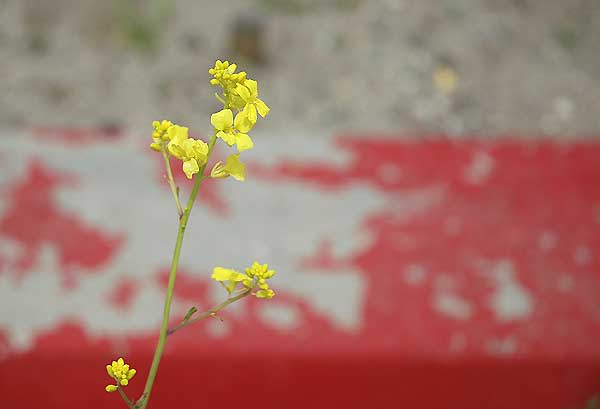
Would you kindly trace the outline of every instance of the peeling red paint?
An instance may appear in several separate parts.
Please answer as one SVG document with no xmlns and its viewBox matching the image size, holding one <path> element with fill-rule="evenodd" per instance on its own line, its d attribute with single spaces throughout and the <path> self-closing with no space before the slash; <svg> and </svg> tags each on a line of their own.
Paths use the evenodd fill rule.
<svg viewBox="0 0 600 409">
<path fill-rule="evenodd" d="M 113 305 L 118 307 L 122 309 L 127 309 L 131 304 L 133 299 L 138 292 L 137 284 L 134 280 L 127 278 L 122 278 L 116 285 L 114 289 L 110 294 L 108 298 L 109 302 Z"/>
<path fill-rule="evenodd" d="M 122 236 L 106 234 L 96 227 L 89 226 L 74 216 L 60 209 L 55 202 L 54 193 L 60 185 L 73 186 L 76 180 L 73 176 L 56 172 L 47 168 L 40 160 L 32 160 L 29 165 L 25 179 L 16 181 L 6 189 L 7 208 L 0 219 L 0 237 L 4 237 L 19 243 L 24 249 L 20 258 L 14 262 L 16 278 L 21 278 L 37 262 L 42 245 L 49 244 L 56 249 L 61 273 L 66 287 L 73 287 L 79 270 L 99 268 L 109 262 L 123 241 Z"/>
<path fill-rule="evenodd" d="M 340 139 L 334 147 L 351 153 L 346 164 L 284 159 L 272 166 L 251 165 L 252 175 L 273 188 L 288 184 L 319 191 L 323 196 L 364 185 L 386 198 L 381 207 L 361 216 L 360 225 L 368 239 L 350 255 L 336 255 L 340 237 L 321 237 L 313 252 L 293 261 L 308 272 L 333 275 L 348 270 L 358 272 L 364 281 L 364 294 L 358 307 L 361 321 L 355 328 L 343 328 L 317 305 L 283 287 L 272 301 L 244 300 L 239 311 L 230 308 L 219 315 L 225 321 L 206 320 L 170 338 L 161 372 L 184 374 L 178 378 L 163 376 L 152 399 L 157 407 L 172 405 L 173 395 L 183 407 L 195 404 L 199 387 L 208 405 L 216 403 L 224 406 L 249 405 L 248 396 L 263 391 L 270 398 L 259 400 L 262 408 L 346 407 L 351 408 L 402 406 L 411 407 L 509 408 L 526 407 L 562 408 L 579 407 L 599 389 L 600 369 L 600 253 L 600 145 L 591 143 L 550 143 L 429 141 L 405 143 L 395 141 Z M 85 322 L 59 321 L 54 328 L 37 333 L 32 348 L 22 352 L 10 351 L 0 366 L 0 394 L 8 406 L 38 406 L 43 395 L 45 407 L 105 406 L 115 402 L 104 391 L 104 365 L 122 353 L 138 367 L 140 379 L 146 372 L 156 340 L 156 329 L 109 337 L 88 332 Z M 75 187 L 76 178 L 54 171 L 38 160 L 31 162 L 25 179 L 11 181 L 3 198 L 9 203 L 0 220 L 0 237 L 18 243 L 25 251 L 16 262 L 16 275 L 26 275 L 35 263 L 43 243 L 56 248 L 62 278 L 73 279 L 80 269 L 96 269 L 107 265 L 126 242 L 127 231 L 111 235 L 61 210 L 53 195 L 58 187 Z M 175 290 L 176 302 L 207 308 L 221 300 L 214 300 L 208 271 L 200 274 L 180 269 Z M 217 182 L 206 180 L 200 200 L 223 217 L 231 212 Z M 135 292 L 135 280 L 125 280 L 117 284 L 108 300 L 125 311 Z M 441 294 L 454 296 L 472 307 L 466 316 L 440 310 L 434 301 Z M 477 177 L 466 177 L 476 156 L 484 154 L 493 164 Z M 292 324 L 270 322 L 263 314 L 266 308 L 295 314 Z M 524 304 L 501 306 L 503 290 L 526 292 Z M 149 278 L 165 288 L 169 271 L 157 266 L 159 272 Z M 77 389 L 65 375 L 76 362 L 79 368 Z M 189 183 L 177 169 L 177 182 L 189 189 Z M 10 339 L 0 331 L 0 349 Z M 410 211 L 406 212 L 406 201 L 415 200 Z M 129 390 L 140 393 L 141 381 Z M 231 381 L 240 387 L 230 394 Z M 14 377 L 23 381 L 13 388 Z M 67 395 L 55 391 L 75 391 Z"/>
</svg>

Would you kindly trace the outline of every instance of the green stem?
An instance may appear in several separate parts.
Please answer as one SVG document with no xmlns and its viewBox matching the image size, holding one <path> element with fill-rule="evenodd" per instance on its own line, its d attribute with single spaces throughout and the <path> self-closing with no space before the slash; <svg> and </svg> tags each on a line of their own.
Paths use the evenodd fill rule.
<svg viewBox="0 0 600 409">
<path fill-rule="evenodd" d="M 163 313 L 163 317 L 157 345 L 144 389 L 143 400 L 140 405 L 140 409 L 145 409 L 150 398 L 150 394 L 154 383 L 158 368 L 165 346 L 168 333 L 168 324 L 176 275 L 178 267 L 180 254 L 187 223 L 202 181 L 204 172 L 207 165 L 206 162 L 200 169 L 198 173 L 191 193 L 179 222 L 178 233 L 173 254 Z M 210 157 L 216 141 L 216 134 L 211 137 L 207 157 L 207 162 Z"/>
<path fill-rule="evenodd" d="M 170 160 L 165 148 L 163 144 L 162 154 L 165 162 L 165 164 L 167 175 L 167 179 L 173 196 L 175 201 L 179 218 L 183 217 L 183 212 L 179 198 L 179 191 L 175 183 L 170 164 Z"/>
<path fill-rule="evenodd" d="M 233 297 L 231 297 L 214 307 L 200 314 L 194 318 L 184 321 L 172 329 L 168 330 L 167 335 L 171 335 L 175 332 L 196 322 L 212 316 L 218 312 L 222 309 L 234 302 L 239 300 L 249 295 L 253 290 L 249 289 Z"/>
<path fill-rule="evenodd" d="M 121 387 L 122 386 L 118 386 L 117 390 L 118 390 L 121 396 L 128 406 L 131 408 L 133 407 L 133 404 L 124 391 Z"/>
</svg>

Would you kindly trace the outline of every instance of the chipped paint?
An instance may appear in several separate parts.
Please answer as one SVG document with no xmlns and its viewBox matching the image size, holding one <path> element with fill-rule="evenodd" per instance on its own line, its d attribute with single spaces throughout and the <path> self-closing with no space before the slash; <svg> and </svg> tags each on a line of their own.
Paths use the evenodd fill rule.
<svg viewBox="0 0 600 409">
<path fill-rule="evenodd" d="M 449 317 L 460 320 L 467 320 L 472 317 L 474 310 L 472 304 L 455 294 L 444 292 L 442 292 L 434 295 L 433 306 L 436 311 Z"/>
<path fill-rule="evenodd" d="M 509 260 L 501 260 L 496 262 L 491 271 L 491 278 L 495 286 L 495 290 L 490 300 L 490 305 L 496 317 L 500 321 L 505 321 L 522 320 L 526 319 L 532 314 L 534 306 L 534 302 L 530 293 L 518 280 L 517 274 L 514 269 L 513 263 Z"/>
<path fill-rule="evenodd" d="M 494 159 L 487 153 L 483 151 L 479 151 L 474 153 L 471 161 L 464 171 L 464 177 L 467 182 L 474 185 L 479 185 L 485 183 L 494 169 Z"/>
</svg>

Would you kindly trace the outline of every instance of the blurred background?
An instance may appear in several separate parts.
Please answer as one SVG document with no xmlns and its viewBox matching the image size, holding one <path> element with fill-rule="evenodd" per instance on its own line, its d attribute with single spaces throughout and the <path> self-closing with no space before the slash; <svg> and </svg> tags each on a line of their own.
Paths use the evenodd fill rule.
<svg viewBox="0 0 600 409">
<path fill-rule="evenodd" d="M 277 108 L 263 128 L 278 133 L 285 129 L 344 130 L 404 134 L 442 132 L 449 135 L 496 135 L 514 131 L 533 136 L 544 134 L 563 137 L 592 134 L 600 128 L 597 108 L 600 103 L 600 55 L 596 47 L 600 38 L 600 6 L 596 0 L 511 0 L 501 1 L 453 0 L 427 1 L 383 0 L 279 0 L 233 1 L 162 0 L 140 1 L 3 0 L 0 4 L 0 120 L 5 126 L 29 124 L 148 127 L 148 117 L 168 117 L 180 122 L 204 126 L 202 120 L 218 106 L 206 88 L 207 69 L 216 58 L 236 60 L 266 84 L 261 94 Z"/>
<path fill-rule="evenodd" d="M 257 0 L 253 1 L 155 0 L 0 0 L 0 379 L 0 407 L 80 408 L 120 405 L 117 394 L 107 394 L 104 366 L 121 355 L 139 371 L 127 390 L 132 398 L 140 396 L 156 342 L 177 220 L 161 157 L 149 149 L 152 121 L 163 118 L 188 127 L 195 136 L 210 133 L 209 115 L 220 109 L 207 72 L 217 58 L 234 62 L 259 82 L 259 94 L 272 110 L 251 132 L 256 148 L 242 154 L 248 170 L 247 181 L 205 179 L 186 234 L 172 312 L 175 325 L 192 305 L 204 311 L 227 296 L 209 277 L 214 265 L 242 270 L 257 259 L 278 271 L 271 285 L 278 294 L 272 301 L 246 299 L 222 312 L 223 321 L 207 320 L 169 339 L 149 408 L 198 406 L 282 408 L 503 408 L 597 409 L 600 395 L 600 151 L 600 2 L 596 0 Z M 185 199 L 191 186 L 173 160 L 177 182 Z M 218 144 L 208 168 L 231 152 L 224 144 Z"/>
</svg>

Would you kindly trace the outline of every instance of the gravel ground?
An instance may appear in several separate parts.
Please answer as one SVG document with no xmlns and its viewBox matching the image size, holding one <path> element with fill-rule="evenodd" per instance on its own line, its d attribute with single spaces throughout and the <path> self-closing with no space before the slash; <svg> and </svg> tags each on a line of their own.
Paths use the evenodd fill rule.
<svg viewBox="0 0 600 409">
<path fill-rule="evenodd" d="M 544 134 L 559 137 L 600 135 L 600 2 L 596 0 L 482 0 L 384 0 L 267 0 L 245 1 L 154 0 L 153 8 L 135 1 L 55 0 L 0 0 L 0 123 L 9 128 L 33 124 L 72 126 L 96 126 L 117 125 L 148 131 L 152 119 L 165 117 L 201 130 L 208 127 L 208 115 L 216 109 L 206 71 L 216 57 L 236 59 L 260 82 L 262 95 L 272 108 L 271 120 L 261 123 L 261 130 L 276 133 L 319 132 L 387 133 L 403 135 L 447 133 L 458 136 L 489 136 L 515 133 L 534 137 Z M 263 31 L 256 41 L 241 46 L 235 31 L 247 27 Z"/>
</svg>

